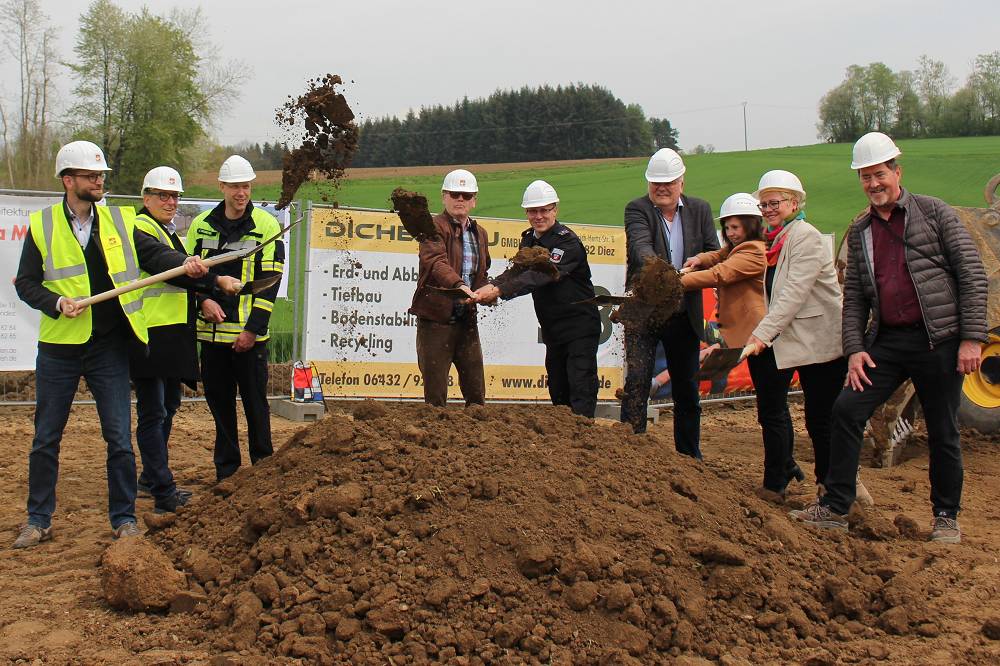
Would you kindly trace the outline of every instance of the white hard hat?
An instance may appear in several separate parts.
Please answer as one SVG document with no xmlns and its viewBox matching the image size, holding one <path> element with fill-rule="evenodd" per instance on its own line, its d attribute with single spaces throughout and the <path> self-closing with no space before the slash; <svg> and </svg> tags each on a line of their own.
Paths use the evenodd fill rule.
<svg viewBox="0 0 1000 666">
<path fill-rule="evenodd" d="M 851 169 L 857 170 L 886 162 L 901 155 L 901 151 L 889 136 L 880 132 L 870 132 L 861 137 L 854 145 L 853 150 Z"/>
<path fill-rule="evenodd" d="M 685 173 L 686 168 L 680 155 L 670 148 L 661 148 L 650 159 L 645 174 L 646 180 L 651 183 L 673 182 Z"/>
<path fill-rule="evenodd" d="M 226 159 L 220 167 L 218 179 L 220 182 L 231 183 L 248 182 L 253 180 L 257 177 L 249 161 L 238 155 L 232 155 Z"/>
<path fill-rule="evenodd" d="M 774 189 L 794 192 L 800 195 L 800 203 L 804 203 L 806 198 L 806 193 L 799 178 L 792 173 L 784 170 L 773 170 L 767 172 L 761 177 L 758 188 L 752 195 L 759 199 L 761 192 Z"/>
<path fill-rule="evenodd" d="M 442 186 L 442 191 L 476 193 L 478 192 L 478 186 L 476 178 L 470 171 L 463 169 L 459 169 L 449 172 L 445 177 Z"/>
<path fill-rule="evenodd" d="M 159 166 L 152 169 L 145 175 L 142 185 L 142 190 L 153 189 L 174 192 L 183 192 L 183 187 L 180 174 L 173 168 L 166 166 Z"/>
<path fill-rule="evenodd" d="M 717 219 L 721 219 L 732 216 L 762 216 L 759 206 L 759 202 L 755 197 L 748 193 L 736 193 L 725 199 L 721 207 L 720 215 Z"/>
<path fill-rule="evenodd" d="M 559 201 L 556 191 L 550 184 L 542 180 L 536 180 L 529 184 L 524 193 L 521 204 L 522 208 L 531 208 L 545 206 Z"/>
<path fill-rule="evenodd" d="M 56 156 L 55 169 L 55 176 L 59 177 L 62 172 L 67 169 L 81 169 L 95 171 L 112 171 L 107 165 L 103 151 L 100 147 L 90 141 L 78 140 L 69 143 L 61 147 Z"/>
</svg>

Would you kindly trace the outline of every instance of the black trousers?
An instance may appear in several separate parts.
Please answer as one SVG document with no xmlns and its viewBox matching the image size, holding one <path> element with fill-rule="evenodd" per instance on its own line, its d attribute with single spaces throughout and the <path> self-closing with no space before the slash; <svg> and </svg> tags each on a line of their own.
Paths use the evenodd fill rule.
<svg viewBox="0 0 1000 666">
<path fill-rule="evenodd" d="M 135 390 L 137 422 L 135 438 L 140 454 L 143 468 L 138 480 L 149 486 L 158 507 L 162 507 L 176 494 L 176 485 L 169 463 L 168 445 L 173 419 L 181 403 L 181 381 L 177 378 L 155 377 L 136 377 L 132 379 Z"/>
<path fill-rule="evenodd" d="M 635 433 L 646 432 L 646 412 L 657 342 L 663 344 L 671 381 L 674 417 L 673 426 L 676 451 L 701 460 L 700 441 L 700 397 L 695 379 L 699 366 L 699 338 L 692 327 L 686 312 L 681 312 L 671 318 L 656 331 L 625 329 L 625 346 L 627 370 L 622 404 L 621 421 L 631 424 Z"/>
<path fill-rule="evenodd" d="M 548 377 L 548 389 L 553 405 L 568 405 L 574 413 L 593 418 L 595 414 L 598 388 L 597 355 L 599 334 L 576 339 L 561 344 L 546 343 L 545 365 Z"/>
<path fill-rule="evenodd" d="M 252 349 L 237 354 L 230 345 L 205 343 L 201 344 L 201 370 L 206 400 L 215 421 L 216 431 L 214 454 L 217 481 L 231 476 L 241 466 L 236 407 L 236 394 L 239 390 L 247 420 L 250 461 L 254 464 L 273 453 L 270 424 L 270 414 L 267 399 L 268 365 L 269 354 L 266 342 L 258 342 Z"/>
<path fill-rule="evenodd" d="M 912 380 L 927 425 L 931 498 L 934 514 L 955 518 L 960 510 L 963 481 L 963 467 L 957 416 L 961 395 L 963 377 L 956 369 L 959 340 L 952 340 L 931 348 L 923 326 L 916 328 L 882 328 L 868 353 L 875 364 L 875 368 L 864 368 L 872 384 L 859 392 L 848 386 L 843 389 L 835 403 L 833 415 L 833 448 L 823 504 L 841 514 L 848 512 L 856 494 L 855 475 L 858 464 L 865 424 L 878 406 L 885 402 L 906 379 Z"/>
<path fill-rule="evenodd" d="M 842 388 L 846 373 L 846 360 L 842 357 L 827 362 L 782 369 L 777 368 L 773 349 L 768 347 L 760 355 L 748 357 L 748 365 L 756 394 L 758 421 L 761 427 L 764 449 L 764 487 L 775 492 L 783 492 L 798 467 L 794 459 L 794 429 L 788 408 L 787 395 L 794 374 L 797 370 L 803 393 L 806 427 L 813 445 L 816 481 L 820 483 L 826 478 L 830 460 L 831 416 L 834 403 Z M 851 478 L 855 478 L 856 466 Z"/>
</svg>

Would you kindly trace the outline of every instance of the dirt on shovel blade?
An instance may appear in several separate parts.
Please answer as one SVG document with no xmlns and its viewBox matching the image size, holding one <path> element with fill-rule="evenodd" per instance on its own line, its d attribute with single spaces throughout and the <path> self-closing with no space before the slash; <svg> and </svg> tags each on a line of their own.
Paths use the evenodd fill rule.
<svg viewBox="0 0 1000 666">
<path fill-rule="evenodd" d="M 358 129 L 354 122 L 354 114 L 343 95 L 336 90 L 336 86 L 343 84 L 341 77 L 333 74 L 326 75 L 309 81 L 307 91 L 296 98 L 289 95 L 288 101 L 277 110 L 275 118 L 277 125 L 288 129 L 304 130 L 305 135 L 300 145 L 283 156 L 282 189 L 277 208 L 282 209 L 288 206 L 301 184 L 310 178 L 324 177 L 336 188 L 358 147 Z"/>
<path fill-rule="evenodd" d="M 636 298 L 623 305 L 619 311 L 619 319 L 627 325 L 650 329 L 659 327 L 677 312 L 683 297 L 683 288 L 680 275 L 676 268 L 661 258 L 655 256 L 647 258 L 634 284 L 634 293 Z"/>
<path fill-rule="evenodd" d="M 540 246 L 532 247 L 521 247 L 512 259 L 512 272 L 519 273 L 528 270 L 534 270 L 553 277 L 557 279 L 559 275 L 557 267 L 551 263 L 551 255 L 548 249 Z"/>
<path fill-rule="evenodd" d="M 402 188 L 396 188 L 390 195 L 394 208 L 407 232 L 418 242 L 436 237 L 438 234 L 429 211 L 427 199 L 423 194 L 406 190 Z"/>
</svg>

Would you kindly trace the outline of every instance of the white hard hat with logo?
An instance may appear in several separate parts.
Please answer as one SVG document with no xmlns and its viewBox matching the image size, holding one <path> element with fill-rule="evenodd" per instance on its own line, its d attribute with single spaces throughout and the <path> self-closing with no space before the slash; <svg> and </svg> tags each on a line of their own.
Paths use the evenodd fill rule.
<svg viewBox="0 0 1000 666">
<path fill-rule="evenodd" d="M 180 174 L 173 168 L 166 166 L 159 166 L 152 169 L 145 175 L 142 185 L 142 190 L 153 189 L 174 192 L 183 192 L 183 187 Z"/>
<path fill-rule="evenodd" d="M 901 151 L 889 136 L 880 132 L 870 132 L 861 137 L 855 144 L 853 148 L 851 169 L 857 170 L 889 161 L 901 155 Z"/>
<path fill-rule="evenodd" d="M 225 160 L 221 166 L 219 172 L 218 181 L 226 183 L 231 183 L 250 182 L 256 178 L 255 173 L 249 161 L 238 155 L 232 155 Z"/>
<path fill-rule="evenodd" d="M 735 193 L 724 200 L 720 212 L 719 220 L 732 216 L 752 216 L 761 217 L 762 215 L 759 206 L 759 202 L 755 197 L 748 193 Z"/>
<path fill-rule="evenodd" d="M 536 180 L 528 185 L 523 195 L 521 207 L 526 209 L 544 206 L 560 201 L 556 192 L 553 186 L 543 180 Z"/>
<path fill-rule="evenodd" d="M 806 197 L 806 193 L 799 178 L 789 171 L 781 170 L 773 170 L 767 172 L 761 177 L 758 188 L 753 194 L 754 197 L 760 198 L 760 193 L 769 190 L 782 190 L 796 193 L 800 195 L 800 201 L 804 204 Z"/>
<path fill-rule="evenodd" d="M 649 160 L 645 174 L 646 180 L 651 183 L 673 182 L 682 176 L 686 170 L 683 160 L 677 152 L 669 148 L 661 148 Z"/>
<path fill-rule="evenodd" d="M 457 169 L 448 173 L 445 177 L 442 186 L 442 191 L 476 193 L 478 192 L 478 186 L 476 178 L 470 171 L 463 169 Z"/>
<path fill-rule="evenodd" d="M 59 177 L 62 172 L 67 169 L 80 169 L 94 171 L 112 171 L 107 165 L 103 151 L 100 147 L 90 141 L 78 140 L 69 143 L 61 147 L 57 154 L 55 164 L 55 176 Z"/>
</svg>

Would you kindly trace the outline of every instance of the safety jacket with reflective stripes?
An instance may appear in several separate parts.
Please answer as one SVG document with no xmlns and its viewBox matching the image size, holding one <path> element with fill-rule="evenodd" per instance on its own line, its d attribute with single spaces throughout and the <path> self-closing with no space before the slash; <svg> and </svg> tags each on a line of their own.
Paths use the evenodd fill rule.
<svg viewBox="0 0 1000 666">
<path fill-rule="evenodd" d="M 77 299 L 92 295 L 83 248 L 69 226 L 63 203 L 32 213 L 30 217 L 30 235 L 41 256 L 43 267 L 43 287 L 61 296 Z M 138 258 L 133 239 L 135 212 L 130 208 L 94 206 L 97 217 L 100 248 L 114 287 L 123 286 L 138 279 L 140 272 Z M 93 308 L 88 308 L 76 317 L 41 317 L 38 341 L 56 344 L 83 344 L 91 338 L 93 326 Z M 144 343 L 148 341 L 147 327 L 142 308 L 142 289 L 120 295 L 117 300 L 136 337 Z"/>
<path fill-rule="evenodd" d="M 142 308 L 148 328 L 186 323 L 188 319 L 188 302 L 187 289 L 162 282 L 145 288 L 142 295 Z M 135 226 L 153 237 L 171 249 L 176 249 L 172 241 L 171 236 L 163 226 L 150 216 L 140 212 L 135 218 Z M 149 277 L 149 273 L 141 270 L 141 278 Z"/>
<path fill-rule="evenodd" d="M 193 220 L 185 239 L 187 252 L 206 258 L 232 251 L 251 249 L 280 232 L 280 225 L 273 215 L 249 203 L 243 217 L 238 220 L 230 220 L 225 217 L 225 203 L 221 202 L 216 208 L 201 214 Z M 218 323 L 207 322 L 199 315 L 197 326 L 197 338 L 204 342 L 232 344 L 243 330 L 253 332 L 261 343 L 269 338 L 268 323 L 280 285 L 276 284 L 262 292 L 237 296 L 214 296 L 225 313 L 225 319 Z M 242 260 L 216 265 L 213 269 L 214 273 L 235 277 L 244 283 L 283 272 L 285 253 L 283 241 L 279 239 L 266 246 L 260 251 Z"/>
</svg>

